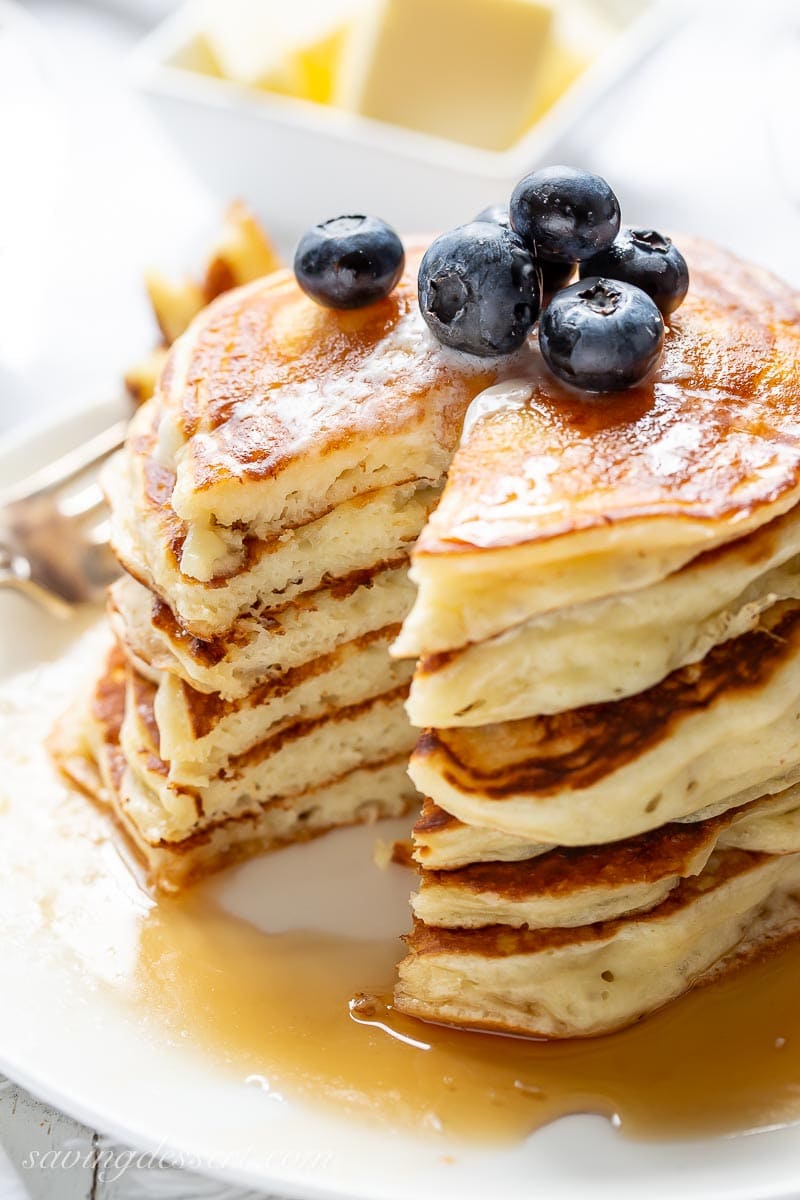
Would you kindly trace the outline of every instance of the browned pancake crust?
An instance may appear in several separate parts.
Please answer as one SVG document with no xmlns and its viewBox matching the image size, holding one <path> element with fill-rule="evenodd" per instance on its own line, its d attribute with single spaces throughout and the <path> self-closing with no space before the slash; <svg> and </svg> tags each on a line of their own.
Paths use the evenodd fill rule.
<svg viewBox="0 0 800 1200">
<path fill-rule="evenodd" d="M 115 644 L 108 655 L 104 670 L 97 681 L 90 700 L 91 714 L 100 729 L 107 760 L 107 771 L 110 781 L 115 788 L 119 787 L 125 768 L 125 760 L 119 745 L 119 737 L 125 711 L 126 695 L 127 663 L 119 647 Z"/>
<path fill-rule="evenodd" d="M 497 925 L 473 929 L 445 928 L 428 926 L 416 919 L 411 933 L 404 938 L 410 952 L 416 955 L 442 954 L 457 955 L 476 955 L 486 958 L 538 953 L 571 945 L 586 945 L 607 940 L 619 930 L 634 923 L 664 919 L 689 906 L 703 895 L 769 860 L 770 855 L 726 848 L 712 857 L 702 874 L 683 879 L 662 903 L 649 911 L 573 928 L 531 929 Z"/>
<path fill-rule="evenodd" d="M 426 797 L 423 802 L 419 817 L 416 822 L 413 831 L 415 839 L 425 840 L 431 835 L 435 835 L 447 829 L 452 829 L 464 826 L 461 821 L 441 808 L 431 799 Z"/>
<path fill-rule="evenodd" d="M 588 706 L 552 715 L 539 716 L 478 727 L 425 730 L 418 742 L 414 757 L 434 757 L 444 778 L 459 789 L 499 800 L 522 793 L 543 798 L 566 788 L 583 790 L 641 756 L 646 751 L 671 735 L 682 720 L 707 708 L 722 696 L 735 696 L 764 688 L 773 674 L 790 658 L 800 651 L 800 604 L 785 603 L 777 605 L 762 617 L 762 627 L 712 649 L 703 661 L 678 669 L 652 689 L 620 700 Z"/>
<path fill-rule="evenodd" d="M 536 897 L 559 897 L 573 894 L 585 889 L 607 889 L 611 891 L 622 886 L 645 885 L 688 874 L 700 854 L 711 851 L 723 829 L 731 823 L 733 814 L 726 814 L 706 821 L 687 824 L 671 823 L 637 837 L 597 847 L 557 848 L 531 860 L 477 863 L 453 870 L 422 870 L 422 889 L 429 885 L 462 889 L 477 894 L 489 892 L 512 901 L 522 901 Z"/>
<path fill-rule="evenodd" d="M 445 554 L 531 543 L 640 518 L 683 517 L 708 523 L 750 513 L 797 489 L 800 482 L 800 370 L 800 307 L 797 294 L 774 277 L 709 244 L 683 237 L 680 243 L 691 268 L 690 290 L 684 304 L 670 319 L 662 359 L 652 376 L 635 388 L 594 401 L 560 384 L 546 369 L 538 371 L 532 403 L 524 410 L 509 409 L 479 424 L 457 454 L 441 504 L 419 541 L 418 554 Z"/>
</svg>

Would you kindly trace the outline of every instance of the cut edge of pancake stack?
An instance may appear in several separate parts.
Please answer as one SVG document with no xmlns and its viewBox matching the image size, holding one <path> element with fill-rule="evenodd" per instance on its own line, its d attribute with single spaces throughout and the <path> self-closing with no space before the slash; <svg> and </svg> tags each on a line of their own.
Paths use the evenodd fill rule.
<svg viewBox="0 0 800 1200">
<path fill-rule="evenodd" d="M 111 589 L 109 610 L 114 646 L 84 705 L 64 717 L 50 742 L 58 762 L 74 782 L 111 809 L 154 884 L 169 889 L 245 856 L 303 839 L 341 825 L 404 814 L 418 798 L 406 768 L 415 737 L 404 708 L 413 667 L 388 654 L 414 596 L 407 572 L 410 549 L 437 499 L 468 403 L 497 373 L 442 349 L 427 331 L 416 304 L 417 251 L 411 249 L 406 273 L 390 297 L 353 313 L 322 308 L 303 295 L 291 273 L 284 270 L 221 297 L 201 314 L 171 349 L 156 394 L 135 415 L 125 447 L 106 472 L 115 550 L 127 573 Z"/>
<path fill-rule="evenodd" d="M 598 1035 L 621 1027 L 800 929 L 800 311 L 796 294 L 773 278 L 707 245 L 688 242 L 691 290 L 667 332 L 662 360 L 651 379 L 626 393 L 593 400 L 565 389 L 535 358 L 519 379 L 491 388 L 473 403 L 441 502 L 417 543 L 411 571 L 420 591 L 394 652 L 419 658 L 409 702 L 410 718 L 424 729 L 409 771 L 425 801 L 413 838 L 421 881 L 395 995 L 398 1010 L 435 1022 L 548 1038 Z"/>
</svg>

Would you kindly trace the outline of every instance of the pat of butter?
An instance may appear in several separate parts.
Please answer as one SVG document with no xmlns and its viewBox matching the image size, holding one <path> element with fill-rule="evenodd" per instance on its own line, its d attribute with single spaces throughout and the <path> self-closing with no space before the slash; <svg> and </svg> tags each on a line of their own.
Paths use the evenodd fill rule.
<svg viewBox="0 0 800 1200">
<path fill-rule="evenodd" d="M 369 18 L 352 28 L 335 102 L 362 115 L 456 141 L 498 151 L 509 147 L 524 133 L 545 102 L 545 93 L 553 87 L 545 69 L 553 47 L 553 10 L 551 4 L 533 0 L 383 0 Z"/>
<path fill-rule="evenodd" d="M 201 16 L 202 39 L 218 75 L 244 85 L 324 103 L 330 102 L 342 52 L 350 24 L 365 7 L 367 0 L 205 0 Z"/>
<path fill-rule="evenodd" d="M 222 574 L 229 574 L 239 567 L 243 558 L 242 535 L 235 535 L 233 531 L 213 529 L 210 523 L 193 522 L 188 529 L 181 553 L 181 569 L 182 573 L 198 581 L 207 582 Z"/>
</svg>

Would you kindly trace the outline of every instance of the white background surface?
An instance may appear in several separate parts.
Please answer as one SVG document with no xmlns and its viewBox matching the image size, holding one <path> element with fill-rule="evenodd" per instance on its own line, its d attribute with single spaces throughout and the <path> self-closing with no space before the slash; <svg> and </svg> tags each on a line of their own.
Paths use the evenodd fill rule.
<svg viewBox="0 0 800 1200">
<path fill-rule="evenodd" d="M 56 0 L 30 0 L 25 10 L 39 24 L 30 58 L 0 33 L 0 401 L 0 433 L 48 412 L 75 408 L 117 390 L 120 373 L 154 338 L 140 280 L 148 263 L 179 268 L 192 262 L 226 197 L 211 197 L 188 175 L 126 87 L 124 62 L 143 28 L 111 9 Z M 689 22 L 573 135 L 558 157 L 602 171 L 619 192 L 625 220 L 711 236 L 800 284 L 800 3 L 781 0 L 693 3 Z M 240 1192 L 170 1171 L 129 1170 L 117 1179 L 98 1179 L 89 1167 L 57 1171 L 27 1170 L 22 1164 L 33 1149 L 70 1144 L 87 1149 L 97 1134 L 41 1107 L 0 1080 L 0 1199 L 117 1200 L 139 1196 L 243 1196 Z"/>
</svg>

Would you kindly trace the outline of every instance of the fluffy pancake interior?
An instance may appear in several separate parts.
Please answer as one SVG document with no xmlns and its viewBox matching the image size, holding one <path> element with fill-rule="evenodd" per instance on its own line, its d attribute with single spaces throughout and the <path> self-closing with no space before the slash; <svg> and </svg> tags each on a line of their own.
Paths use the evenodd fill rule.
<svg viewBox="0 0 800 1200">
<path fill-rule="evenodd" d="M 125 715 L 120 733 L 120 745 L 131 771 L 147 788 L 160 807 L 161 837 L 173 840 L 191 833 L 199 821 L 228 816 L 333 782 L 360 766 L 378 764 L 409 751 L 414 739 L 404 712 L 405 686 L 361 704 L 338 710 L 332 715 L 293 724 L 226 762 L 225 768 L 200 789 L 173 783 L 169 778 L 169 770 L 160 753 L 154 710 L 154 686 L 129 670 Z"/>
<path fill-rule="evenodd" d="M 552 850 L 552 845 L 519 837 L 486 827 L 466 824 L 434 803 L 430 798 L 425 798 L 420 815 L 414 827 L 413 858 L 421 866 L 432 870 L 452 870 L 475 863 L 492 862 L 515 862 L 533 858 Z"/>
<path fill-rule="evenodd" d="M 796 785 L 779 794 L 763 798 L 724 815 L 694 823 L 669 824 L 638 837 L 604 846 L 572 849 L 557 848 L 526 861 L 483 861 L 454 870 L 423 870 L 420 887 L 412 902 L 415 915 L 429 926 L 475 928 L 498 924 L 529 928 L 576 927 L 656 907 L 683 878 L 701 873 L 716 848 L 732 847 L 774 854 L 800 853 L 800 786 Z"/>
<path fill-rule="evenodd" d="M 409 683 L 412 664 L 392 662 L 387 651 L 396 627 L 391 627 L 347 643 L 332 652 L 264 683 L 243 699 L 232 703 L 196 691 L 174 676 L 165 672 L 158 685 L 154 701 L 154 714 L 159 733 L 160 753 L 168 764 L 172 782 L 204 787 L 233 758 L 293 723 L 335 714 L 338 710 L 383 695 Z"/>
<path fill-rule="evenodd" d="M 198 691 L 218 694 L 224 701 L 244 698 L 259 684 L 334 651 L 339 646 L 402 621 L 411 603 L 414 589 L 407 576 L 407 560 L 402 557 L 391 563 L 357 572 L 281 604 L 241 616 L 229 632 L 207 642 L 194 637 L 180 625 L 167 605 L 128 575 L 122 578 L 111 588 L 110 615 L 116 635 L 143 672 L 157 679 L 160 672 L 170 672 Z"/>
<path fill-rule="evenodd" d="M 64 772 L 94 799 L 110 808 L 155 886 L 169 890 L 180 889 L 197 877 L 249 856 L 317 835 L 337 826 L 401 815 L 415 802 L 415 792 L 407 777 L 405 752 L 381 763 L 359 767 L 337 779 L 261 805 L 254 801 L 248 810 L 209 821 L 198 818 L 192 828 L 170 839 L 161 802 L 126 764 L 118 740 L 125 708 L 127 666 L 118 651 L 113 651 L 85 705 L 75 707 L 60 724 L 51 741 L 51 749 Z"/>
<path fill-rule="evenodd" d="M 117 457 L 108 466 L 104 478 L 112 509 L 112 535 L 114 548 L 125 569 L 167 600 L 188 632 L 201 639 L 211 638 L 229 630 L 238 616 L 258 606 L 277 606 L 330 581 L 406 554 L 438 497 L 438 491 L 412 482 L 396 487 L 388 487 L 344 503 L 322 517 L 271 542 L 249 545 L 245 567 L 234 566 L 233 573 L 214 576 L 213 563 L 205 584 L 180 573 L 172 543 L 182 535 L 166 528 L 155 500 L 147 498 L 142 480 L 131 479 L 125 457 Z"/>
<path fill-rule="evenodd" d="M 418 866 L 432 873 L 451 871 L 474 864 L 515 863 L 536 858 L 553 850 L 553 845 L 534 842 L 485 827 L 465 824 L 426 798 L 413 830 L 412 857 Z M 692 813 L 682 823 L 692 824 L 724 816 L 724 829 L 720 836 L 720 845 L 775 854 L 785 853 L 800 836 L 796 830 L 800 819 L 800 784 L 795 783 L 774 794 L 751 800 L 736 807 L 723 808 L 723 813 Z"/>
</svg>

